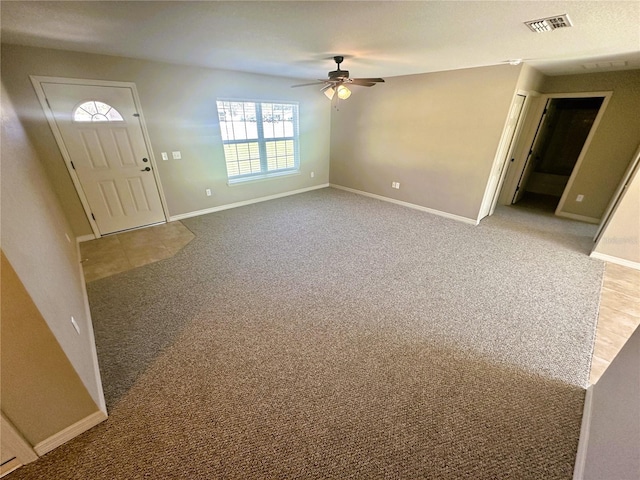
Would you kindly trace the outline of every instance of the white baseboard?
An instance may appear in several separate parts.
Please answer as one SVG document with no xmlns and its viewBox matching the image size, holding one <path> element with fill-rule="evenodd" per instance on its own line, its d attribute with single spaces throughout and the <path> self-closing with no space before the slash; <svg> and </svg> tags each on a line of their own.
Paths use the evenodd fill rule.
<svg viewBox="0 0 640 480">
<path fill-rule="evenodd" d="M 0 419 L 2 435 L 2 448 L 8 448 L 15 457 L 10 461 L 0 465 L 0 478 L 23 465 L 36 461 L 39 458 L 31 446 L 21 434 L 3 414 L 0 414 Z"/>
<path fill-rule="evenodd" d="M 87 241 L 93 240 L 96 238 L 94 234 L 86 234 L 88 235 L 84 235 L 76 237 L 76 241 L 77 243 L 81 243 Z"/>
<path fill-rule="evenodd" d="M 0 466 L 0 478 L 5 476 L 23 466 L 23 465 L 17 458 L 13 458 Z"/>
<path fill-rule="evenodd" d="M 480 224 L 478 220 L 460 216 L 453 214 L 406 202 L 359 190 L 335 184 L 330 184 L 331 187 L 334 188 L 365 196 L 392 203 L 440 216 L 462 222 L 467 224 L 476 225 Z"/>
<path fill-rule="evenodd" d="M 262 202 L 297 194 L 304 193 L 310 191 L 329 187 L 328 183 L 305 188 L 257 198 L 209 208 L 176 215 L 170 217 L 169 221 L 175 221 L 216 212 Z"/>
<path fill-rule="evenodd" d="M 561 211 L 559 212 L 555 212 L 556 216 L 567 218 L 584 222 L 594 224 L 600 224 L 601 219 L 597 218 L 580 215 Z"/>
<path fill-rule="evenodd" d="M 90 415 L 39 443 L 33 447 L 34 451 L 40 456 L 42 456 L 100 423 L 107 419 L 107 415 L 101 411 L 97 411 Z"/>
<path fill-rule="evenodd" d="M 640 270 L 640 263 L 605 254 L 598 252 L 594 251 L 590 253 L 590 257 L 616 264 L 630 268 Z"/>
<path fill-rule="evenodd" d="M 586 458 L 589 439 L 593 390 L 593 385 L 590 385 L 586 391 L 580 434 L 579 441 L 574 468 L 573 480 L 582 480 L 584 475 L 584 470 L 586 462 Z"/>
</svg>

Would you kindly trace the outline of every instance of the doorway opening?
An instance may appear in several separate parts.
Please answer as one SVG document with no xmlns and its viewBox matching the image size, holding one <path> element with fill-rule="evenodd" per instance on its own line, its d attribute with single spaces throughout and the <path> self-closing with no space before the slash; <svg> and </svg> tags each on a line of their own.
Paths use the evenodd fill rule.
<svg viewBox="0 0 640 480">
<path fill-rule="evenodd" d="M 584 97 L 582 98 L 552 98 L 548 99 L 537 133 L 531 148 L 528 161 L 520 176 L 520 180 L 513 195 L 511 203 L 516 204 L 522 202 L 522 206 L 526 206 L 548 211 L 555 211 L 565 190 L 604 100 L 604 97 Z"/>
<path fill-rule="evenodd" d="M 582 93 L 545 94 L 537 98 L 531 114 L 526 118 L 522 136 L 517 141 L 516 152 L 510 163 L 499 197 L 499 204 L 534 208 L 546 213 L 592 223 L 598 223 L 598 219 L 566 211 L 565 204 L 569 208 L 584 199 L 587 201 L 592 191 L 582 189 L 576 197 L 569 197 L 591 142 L 606 109 L 612 92 L 586 92 Z"/>
</svg>

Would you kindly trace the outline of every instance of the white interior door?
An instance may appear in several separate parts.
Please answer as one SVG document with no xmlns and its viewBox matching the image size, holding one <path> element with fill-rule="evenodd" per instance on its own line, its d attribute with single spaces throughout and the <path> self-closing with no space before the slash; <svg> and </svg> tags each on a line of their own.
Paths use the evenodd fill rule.
<svg viewBox="0 0 640 480">
<path fill-rule="evenodd" d="M 514 204 L 518 202 L 522 197 L 528 180 L 537 162 L 536 156 L 538 153 L 537 151 L 543 137 L 549 133 L 550 125 L 546 120 L 550 117 L 550 110 L 555 107 L 551 100 L 547 100 L 547 103 L 543 111 L 542 116 L 539 122 L 537 131 L 530 149 L 523 169 L 511 203 Z"/>
<path fill-rule="evenodd" d="M 519 130 L 522 124 L 521 119 L 526 96 L 521 94 L 517 94 L 513 102 L 499 149 L 498 157 L 501 159 L 500 168 L 495 170 L 489 182 L 489 192 L 494 192 L 490 197 L 486 197 L 491 199 L 488 205 L 488 212 L 484 207 L 482 216 L 491 215 L 494 213 L 502 185 L 504 181 L 507 168 L 506 167 L 509 163 L 514 151 Z"/>
<path fill-rule="evenodd" d="M 166 221 L 158 189 L 131 88 L 57 83 L 42 83 L 42 87 L 69 156 L 100 233 L 106 234 Z"/>
</svg>

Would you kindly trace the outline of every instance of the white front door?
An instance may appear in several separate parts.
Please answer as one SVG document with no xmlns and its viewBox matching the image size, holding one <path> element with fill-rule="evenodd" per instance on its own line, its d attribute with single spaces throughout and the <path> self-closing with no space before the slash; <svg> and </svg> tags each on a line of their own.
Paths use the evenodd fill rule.
<svg viewBox="0 0 640 480">
<path fill-rule="evenodd" d="M 54 83 L 41 83 L 42 87 L 78 179 L 101 235 L 166 221 L 157 186 L 131 88 Z"/>
</svg>

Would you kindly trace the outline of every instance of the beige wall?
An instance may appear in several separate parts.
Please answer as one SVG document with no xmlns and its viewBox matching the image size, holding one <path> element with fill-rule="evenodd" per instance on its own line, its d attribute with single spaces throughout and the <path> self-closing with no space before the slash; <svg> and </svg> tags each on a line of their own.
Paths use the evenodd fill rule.
<svg viewBox="0 0 640 480">
<path fill-rule="evenodd" d="M 326 98 L 313 88 L 289 88 L 299 80 L 167 64 L 123 58 L 8 45 L 2 45 L 2 78 L 37 152 L 44 164 L 76 235 L 91 234 L 89 225 L 47 122 L 29 79 L 29 75 L 54 76 L 132 82 L 136 85 L 171 216 L 328 183 L 329 173 L 330 108 Z M 215 102 L 217 97 L 299 102 L 301 174 L 228 187 Z M 181 150 L 182 160 L 161 161 L 160 152 L 169 152 Z M 205 195 L 206 188 L 212 188 L 213 194 L 210 198 Z M 309 177 L 313 170 L 315 178 Z"/>
<path fill-rule="evenodd" d="M 88 312 L 83 280 L 80 269 L 77 248 L 71 229 L 43 169 L 42 164 L 31 145 L 3 85 L 1 99 L 2 109 L 1 164 L 1 236 L 2 249 L 53 334 L 81 379 L 96 404 L 103 406 L 104 402 L 97 364 L 91 319 Z M 77 334 L 70 321 L 72 315 L 80 326 L 80 334 Z M 3 316 L 2 322 L 4 342 L 5 320 Z M 4 295 L 2 301 L 3 308 L 7 299 Z"/>
<path fill-rule="evenodd" d="M 582 480 L 623 479 L 637 479 L 640 472 L 640 331 L 638 328 L 627 342 L 596 384 L 592 386 L 592 399 L 590 415 L 590 427 L 588 432 L 582 432 L 582 440 L 586 441 L 586 452 Z"/>
<path fill-rule="evenodd" d="M 31 445 L 36 445 L 86 417 L 97 412 L 98 408 L 89 394 L 11 265 L 2 252 L 1 257 L 1 286 L 2 304 L 1 308 L 2 324 L 1 351 L 1 391 L 2 411 Z"/>
<path fill-rule="evenodd" d="M 353 88 L 353 95 L 346 101 L 340 102 L 332 114 L 331 137 L 331 183 L 411 203 L 475 220 L 478 216 L 483 196 L 512 100 L 516 90 L 521 68 L 507 65 L 390 78 L 384 83 L 371 88 Z M 390 188 L 393 180 L 401 183 L 400 190 Z"/>
<path fill-rule="evenodd" d="M 518 80 L 518 88 L 525 91 L 530 92 L 539 92 L 543 84 L 545 77 L 543 74 L 534 68 L 526 64 L 523 64 L 520 76 Z"/>
<path fill-rule="evenodd" d="M 594 252 L 618 258 L 625 261 L 635 263 L 640 269 L 640 172 L 637 172 L 628 187 L 597 244 Z"/>
<path fill-rule="evenodd" d="M 612 91 L 613 95 L 598 127 L 563 207 L 563 212 L 599 219 L 603 214 L 625 171 L 638 145 L 640 138 L 640 70 L 562 76 L 546 77 L 542 88 L 544 93 L 568 93 L 602 91 Z M 576 198 L 579 193 L 585 196 L 583 202 L 576 202 Z"/>
</svg>

